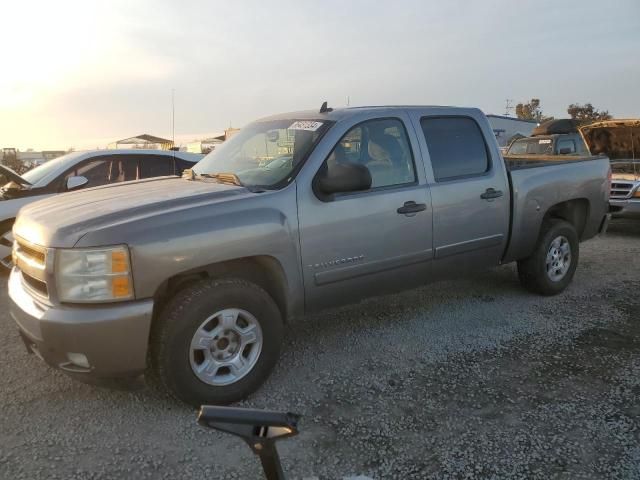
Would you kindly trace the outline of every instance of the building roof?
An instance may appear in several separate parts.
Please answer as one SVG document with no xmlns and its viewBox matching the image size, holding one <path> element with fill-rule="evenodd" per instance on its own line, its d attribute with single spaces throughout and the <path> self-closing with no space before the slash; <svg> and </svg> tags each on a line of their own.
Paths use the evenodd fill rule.
<svg viewBox="0 0 640 480">
<path fill-rule="evenodd" d="M 142 134 L 136 136 L 116 141 L 115 144 L 143 144 L 147 143 L 160 144 L 168 144 L 173 142 L 171 140 L 162 138 L 147 134 Z"/>
</svg>

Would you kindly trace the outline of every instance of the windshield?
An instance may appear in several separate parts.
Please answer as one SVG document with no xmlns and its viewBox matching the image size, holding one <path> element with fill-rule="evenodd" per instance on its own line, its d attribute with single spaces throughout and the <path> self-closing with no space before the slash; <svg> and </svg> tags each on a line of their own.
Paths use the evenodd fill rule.
<svg viewBox="0 0 640 480">
<path fill-rule="evenodd" d="M 23 178 L 33 185 L 37 184 L 42 180 L 46 178 L 50 173 L 57 172 L 65 168 L 67 162 L 73 158 L 83 154 L 83 152 L 73 152 L 46 162 L 41 165 L 30 170 L 22 175 Z"/>
<path fill-rule="evenodd" d="M 507 155 L 525 155 L 529 154 L 536 155 L 553 155 L 553 142 L 551 138 L 528 138 L 526 139 L 520 139 L 515 141 L 509 148 Z"/>
<path fill-rule="evenodd" d="M 244 128 L 237 134 L 210 153 L 194 166 L 193 171 L 198 175 L 210 174 L 235 174 L 242 184 L 250 187 L 281 188 L 290 182 L 300 166 L 332 123 L 325 120 L 307 120 L 285 119 L 283 120 L 262 121 L 253 123 Z"/>
</svg>

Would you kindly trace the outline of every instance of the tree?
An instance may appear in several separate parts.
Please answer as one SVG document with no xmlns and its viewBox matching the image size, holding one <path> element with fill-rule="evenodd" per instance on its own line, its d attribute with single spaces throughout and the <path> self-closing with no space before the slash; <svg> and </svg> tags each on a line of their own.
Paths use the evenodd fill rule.
<svg viewBox="0 0 640 480">
<path fill-rule="evenodd" d="M 540 106 L 540 99 L 533 98 L 527 103 L 518 103 L 516 106 L 516 114 L 518 119 L 534 120 L 540 123 L 549 120 L 553 119 L 553 117 L 545 117 Z"/>
<path fill-rule="evenodd" d="M 579 123 L 584 124 L 592 123 L 598 121 L 611 119 L 612 117 L 607 110 L 599 110 L 593 107 L 592 103 L 587 103 L 583 105 L 575 103 L 577 104 L 570 104 L 567 110 L 572 119 L 578 120 Z"/>
</svg>

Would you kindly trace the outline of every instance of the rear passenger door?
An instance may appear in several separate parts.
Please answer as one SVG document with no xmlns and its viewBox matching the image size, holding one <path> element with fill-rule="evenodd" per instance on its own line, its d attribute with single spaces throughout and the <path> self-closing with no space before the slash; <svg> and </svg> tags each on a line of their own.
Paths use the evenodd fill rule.
<svg viewBox="0 0 640 480">
<path fill-rule="evenodd" d="M 450 116 L 427 111 L 413 110 L 411 114 L 413 123 L 419 137 L 432 199 L 433 221 L 434 268 L 441 273 L 454 273 L 464 269 L 482 268 L 499 264 L 508 240 L 510 207 L 510 193 L 505 168 L 487 122 L 478 110 L 464 110 L 465 114 Z"/>
</svg>

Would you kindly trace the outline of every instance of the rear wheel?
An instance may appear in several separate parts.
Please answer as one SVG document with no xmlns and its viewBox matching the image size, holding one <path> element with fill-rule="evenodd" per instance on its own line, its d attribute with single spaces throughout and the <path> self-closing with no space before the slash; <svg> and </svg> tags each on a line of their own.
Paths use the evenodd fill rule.
<svg viewBox="0 0 640 480">
<path fill-rule="evenodd" d="M 195 406 L 206 404 L 224 404 L 241 400 L 256 390 L 266 379 L 278 360 L 282 341 L 283 329 L 280 311 L 271 297 L 260 286 L 241 280 L 205 280 L 189 287 L 179 293 L 170 301 L 154 324 L 150 348 L 150 375 L 156 382 L 177 398 Z"/>
<path fill-rule="evenodd" d="M 572 224 L 560 219 L 549 219 L 543 225 L 542 230 L 533 254 L 528 258 L 518 262 L 518 270 L 519 278 L 523 286 L 532 291 L 544 295 L 554 295 L 563 291 L 571 282 L 578 264 L 579 254 L 579 243 L 577 234 Z"/>
</svg>

